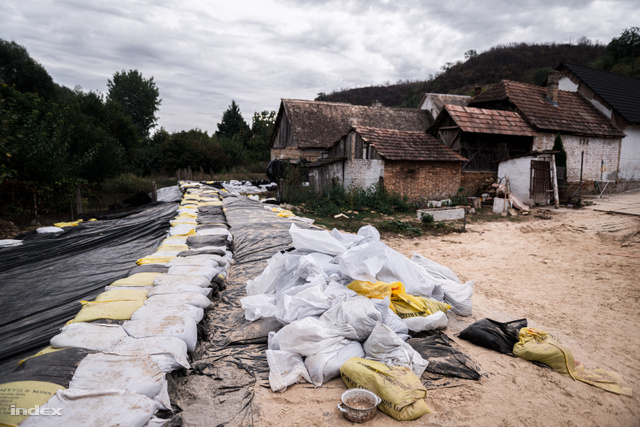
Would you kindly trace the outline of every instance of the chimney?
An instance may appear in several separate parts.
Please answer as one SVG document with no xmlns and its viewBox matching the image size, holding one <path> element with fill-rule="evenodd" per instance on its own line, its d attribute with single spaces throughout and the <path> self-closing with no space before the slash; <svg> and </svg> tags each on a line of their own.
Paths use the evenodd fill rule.
<svg viewBox="0 0 640 427">
<path fill-rule="evenodd" d="M 561 73 L 558 71 L 553 70 L 548 73 L 547 80 L 547 99 L 553 106 L 558 107 L 558 90 L 559 80 Z"/>
<path fill-rule="evenodd" d="M 474 96 L 477 96 L 481 94 L 482 92 L 482 87 L 480 86 L 475 86 L 474 89 Z"/>
</svg>

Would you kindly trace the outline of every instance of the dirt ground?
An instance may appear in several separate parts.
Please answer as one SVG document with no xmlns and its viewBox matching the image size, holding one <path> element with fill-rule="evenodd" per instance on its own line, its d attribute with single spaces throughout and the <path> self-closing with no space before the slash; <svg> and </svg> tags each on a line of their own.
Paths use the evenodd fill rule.
<svg viewBox="0 0 640 427">
<path fill-rule="evenodd" d="M 551 210 L 547 220 L 531 214 L 526 220 L 487 222 L 469 225 L 466 233 L 432 237 L 385 239 L 387 244 L 408 256 L 419 253 L 454 270 L 463 281 L 475 280 L 472 317 L 460 317 L 448 312 L 449 325 L 445 332 L 458 343 L 463 351 L 481 365 L 484 375 L 479 381 L 458 380 L 450 387 L 428 390 L 427 402 L 433 412 L 409 424 L 432 426 L 625 426 L 640 425 L 640 331 L 640 217 L 607 214 L 586 209 L 578 210 Z M 505 322 L 525 317 L 531 326 L 550 332 L 572 350 L 575 357 L 588 368 L 600 368 L 618 372 L 633 391 L 633 397 L 615 395 L 522 360 L 479 347 L 456 337 L 457 333 L 475 321 L 486 317 Z M 345 387 L 340 379 L 335 379 L 316 389 L 311 384 L 297 384 L 283 393 L 274 393 L 268 388 L 258 386 L 252 404 L 254 425 L 273 426 L 350 425 L 336 408 Z M 372 426 L 400 425 L 396 421 L 379 411 L 376 419 L 365 424 Z"/>
</svg>

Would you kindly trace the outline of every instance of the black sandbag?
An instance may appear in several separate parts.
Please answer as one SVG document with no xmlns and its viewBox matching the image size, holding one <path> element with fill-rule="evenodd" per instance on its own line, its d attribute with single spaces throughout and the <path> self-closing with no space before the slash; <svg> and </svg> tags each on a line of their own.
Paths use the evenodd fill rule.
<svg viewBox="0 0 640 427">
<path fill-rule="evenodd" d="M 67 388 L 75 372 L 77 367 L 89 352 L 76 348 L 66 348 L 26 359 L 20 364 L 16 363 L 14 369 L 0 377 L 0 383 L 5 383 L 21 381 L 34 381 L 49 382 Z"/>
<path fill-rule="evenodd" d="M 220 249 L 215 248 L 217 249 L 195 250 L 191 250 L 179 252 L 177 256 L 180 257 L 186 257 L 206 254 L 207 255 L 216 255 L 223 256 L 226 254 L 226 250 Z"/>
<path fill-rule="evenodd" d="M 504 323 L 499 322 L 486 318 L 478 321 L 468 327 L 458 334 L 459 337 L 480 346 L 497 351 L 503 354 L 512 355 L 512 348 L 519 339 L 518 335 L 520 329 L 527 326 L 527 319 L 520 319 Z"/>
<path fill-rule="evenodd" d="M 227 247 L 231 246 L 232 242 L 228 240 L 226 236 L 189 236 L 187 239 L 187 245 L 192 249 L 199 249 L 208 246 Z"/>
<path fill-rule="evenodd" d="M 481 376 L 481 370 L 477 363 L 461 351 L 455 347 L 455 342 L 444 333 L 438 332 L 433 335 L 422 338 L 411 338 L 406 342 L 426 360 L 429 362 L 425 372 L 448 377 L 453 377 L 472 380 L 478 380 Z"/>
</svg>

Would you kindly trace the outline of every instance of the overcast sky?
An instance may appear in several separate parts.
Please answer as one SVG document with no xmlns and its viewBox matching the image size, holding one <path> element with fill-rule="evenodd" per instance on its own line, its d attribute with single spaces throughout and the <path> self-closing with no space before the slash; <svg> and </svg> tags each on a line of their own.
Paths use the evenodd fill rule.
<svg viewBox="0 0 640 427">
<path fill-rule="evenodd" d="M 160 91 L 159 125 L 171 132 L 198 128 L 213 133 L 223 112 L 234 98 L 249 124 L 254 111 L 278 110 L 280 98 L 314 99 L 320 92 L 407 80 L 425 80 L 447 62 L 462 60 L 466 51 L 473 49 L 480 53 L 495 45 L 513 42 L 574 42 L 581 36 L 606 44 L 626 28 L 640 25 L 640 8 L 637 0 L 603 1 L 581 0 L 500 0 L 494 1 L 444 0 L 356 0 L 348 1 L 312 0 L 3 0 L 0 16 L 0 38 L 18 43 L 26 48 L 32 57 L 44 66 L 56 83 L 72 88 L 78 85 L 85 91 L 106 92 L 106 84 L 116 71 L 138 69 L 145 78 L 153 77 Z"/>
</svg>

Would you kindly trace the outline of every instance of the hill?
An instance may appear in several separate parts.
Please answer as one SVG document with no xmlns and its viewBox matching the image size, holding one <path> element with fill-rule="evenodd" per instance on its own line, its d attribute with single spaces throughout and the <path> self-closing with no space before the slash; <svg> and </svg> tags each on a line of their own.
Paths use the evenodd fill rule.
<svg viewBox="0 0 640 427">
<path fill-rule="evenodd" d="M 565 61 L 581 65 L 591 65 L 605 54 L 606 47 L 583 38 L 576 44 L 558 44 L 554 43 L 538 44 L 515 43 L 493 47 L 487 51 L 480 54 L 470 51 L 465 54 L 467 60 L 443 66 L 441 72 L 424 81 L 407 81 L 389 85 L 382 85 L 335 91 L 329 94 L 320 94 L 316 100 L 338 102 L 345 102 L 357 105 L 370 105 L 379 102 L 386 106 L 397 106 L 416 108 L 425 92 L 472 95 L 475 86 L 486 87 L 504 79 L 540 85 L 544 80 L 548 71 L 556 67 L 560 62 Z"/>
</svg>

